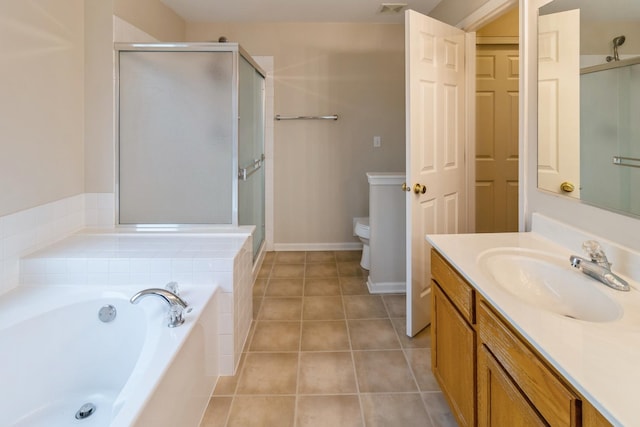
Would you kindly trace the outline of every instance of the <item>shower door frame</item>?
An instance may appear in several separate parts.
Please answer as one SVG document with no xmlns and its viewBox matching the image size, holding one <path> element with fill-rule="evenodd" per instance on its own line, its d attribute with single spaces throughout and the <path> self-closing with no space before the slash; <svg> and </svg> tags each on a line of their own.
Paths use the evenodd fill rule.
<svg viewBox="0 0 640 427">
<path fill-rule="evenodd" d="M 217 43 L 199 42 L 187 43 L 177 42 L 175 43 L 114 43 L 115 55 L 114 63 L 115 67 L 115 170 L 115 227 L 124 229 L 170 231 L 175 230 L 194 230 L 215 227 L 226 229 L 239 227 L 238 196 L 239 180 L 238 173 L 239 169 L 238 156 L 239 132 L 239 66 L 240 56 L 247 60 L 254 69 L 266 80 L 267 74 L 249 54 L 237 43 Z M 168 223 L 120 223 L 120 82 L 120 52 L 137 52 L 223 52 L 232 53 L 232 92 L 230 109 L 232 109 L 232 132 L 231 223 L 206 223 L 190 224 Z M 262 99 L 262 112 L 266 123 L 266 113 L 264 93 Z M 263 132 L 263 151 L 265 142 Z M 266 198 L 266 194 L 263 190 L 263 198 Z"/>
</svg>

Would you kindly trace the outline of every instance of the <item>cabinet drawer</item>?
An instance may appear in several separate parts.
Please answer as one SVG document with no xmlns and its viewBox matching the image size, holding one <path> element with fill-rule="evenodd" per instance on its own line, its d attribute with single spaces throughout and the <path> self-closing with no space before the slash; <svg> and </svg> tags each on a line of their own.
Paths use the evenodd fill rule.
<svg viewBox="0 0 640 427">
<path fill-rule="evenodd" d="M 433 278 L 440 286 L 466 320 L 471 324 L 475 324 L 474 305 L 474 293 L 473 288 L 464 281 L 459 275 L 442 257 L 437 251 L 431 250 L 431 274 Z"/>
<path fill-rule="evenodd" d="M 580 400 L 539 358 L 515 333 L 505 326 L 503 322 L 483 301 L 479 304 L 477 316 L 480 339 L 491 352 L 496 359 L 548 423 L 553 426 L 578 426 L 580 422 Z"/>
</svg>

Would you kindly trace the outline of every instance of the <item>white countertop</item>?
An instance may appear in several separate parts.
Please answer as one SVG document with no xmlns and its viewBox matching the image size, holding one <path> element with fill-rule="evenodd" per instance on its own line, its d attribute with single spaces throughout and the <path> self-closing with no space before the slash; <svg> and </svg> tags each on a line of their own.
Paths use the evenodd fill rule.
<svg viewBox="0 0 640 427">
<path fill-rule="evenodd" d="M 633 289 L 629 292 L 621 292 L 609 288 L 594 279 L 592 285 L 616 301 L 623 309 L 622 317 L 611 322 L 595 323 L 572 319 L 533 306 L 515 297 L 493 281 L 480 267 L 477 262 L 478 256 L 488 250 L 505 247 L 537 250 L 564 257 L 567 261 L 567 268 L 582 276 L 581 272 L 569 266 L 569 255 L 584 255 L 559 245 L 537 233 L 522 233 L 430 235 L 426 238 L 476 289 L 487 300 L 561 373 L 578 391 L 614 425 L 629 426 L 640 425 L 640 398 L 637 393 L 640 386 L 640 291 L 637 282 L 629 281 Z"/>
</svg>

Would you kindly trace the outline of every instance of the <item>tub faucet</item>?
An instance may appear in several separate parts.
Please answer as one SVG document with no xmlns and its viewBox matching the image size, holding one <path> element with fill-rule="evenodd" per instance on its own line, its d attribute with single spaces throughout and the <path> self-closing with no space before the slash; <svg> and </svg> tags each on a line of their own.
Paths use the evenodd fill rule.
<svg viewBox="0 0 640 427">
<path fill-rule="evenodd" d="M 597 241 L 590 240 L 583 243 L 583 248 L 591 259 L 590 260 L 574 255 L 570 256 L 570 262 L 573 267 L 577 268 L 585 274 L 598 280 L 604 284 L 614 289 L 622 291 L 630 291 L 630 286 L 626 281 L 611 271 L 611 266 L 603 250 Z"/>
<path fill-rule="evenodd" d="M 166 289 L 154 288 L 150 288 L 141 291 L 132 296 L 130 300 L 131 304 L 136 304 L 142 298 L 149 295 L 154 295 L 163 299 L 169 306 L 169 318 L 168 327 L 172 328 L 180 325 L 184 323 L 184 318 L 183 313 L 186 308 L 187 310 L 188 305 L 184 300 L 174 293 Z"/>
</svg>

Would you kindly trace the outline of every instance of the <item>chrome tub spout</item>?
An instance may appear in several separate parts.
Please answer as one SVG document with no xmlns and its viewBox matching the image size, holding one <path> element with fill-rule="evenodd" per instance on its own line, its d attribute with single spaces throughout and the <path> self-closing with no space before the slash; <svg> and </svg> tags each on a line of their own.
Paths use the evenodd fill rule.
<svg viewBox="0 0 640 427">
<path fill-rule="evenodd" d="M 183 314 L 185 309 L 187 309 L 188 305 L 184 300 L 174 293 L 168 290 L 159 288 L 150 288 L 141 291 L 132 296 L 130 300 L 131 304 L 136 304 L 143 298 L 150 295 L 154 295 L 163 299 L 169 306 L 169 318 L 168 327 L 172 328 L 180 325 L 184 323 L 184 318 Z"/>
</svg>

